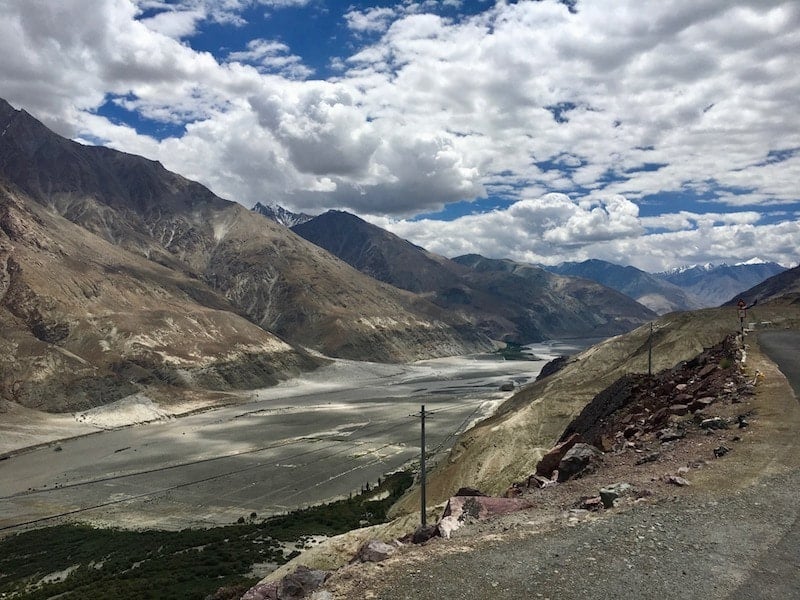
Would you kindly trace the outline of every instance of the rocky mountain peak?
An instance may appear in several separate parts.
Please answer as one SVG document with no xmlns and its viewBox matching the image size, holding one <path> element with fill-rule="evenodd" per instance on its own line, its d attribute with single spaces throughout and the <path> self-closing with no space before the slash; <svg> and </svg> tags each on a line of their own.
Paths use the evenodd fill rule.
<svg viewBox="0 0 800 600">
<path fill-rule="evenodd" d="M 306 222 L 310 220 L 314 217 L 305 213 L 296 213 L 284 208 L 276 203 L 270 203 L 264 204 L 257 202 L 251 210 L 289 228 Z"/>
</svg>

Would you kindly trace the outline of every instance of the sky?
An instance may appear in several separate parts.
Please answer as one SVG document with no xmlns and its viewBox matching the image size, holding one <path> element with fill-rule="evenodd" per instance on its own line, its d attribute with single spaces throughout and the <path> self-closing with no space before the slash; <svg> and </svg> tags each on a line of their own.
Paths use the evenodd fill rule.
<svg viewBox="0 0 800 600">
<path fill-rule="evenodd" d="M 0 97 L 34 115 L 58 133 L 87 144 L 100 144 L 160 161 L 167 168 L 209 186 L 216 194 L 252 207 L 257 201 L 315 215 L 330 209 L 347 210 L 439 254 L 451 257 L 467 253 L 545 264 L 597 258 L 654 272 L 688 264 L 744 261 L 756 257 L 795 267 L 800 259 L 800 112 L 800 4 L 795 0 L 565 0 L 518 1 L 460 0 L 386 2 L 311 0 L 0 0 Z"/>
</svg>

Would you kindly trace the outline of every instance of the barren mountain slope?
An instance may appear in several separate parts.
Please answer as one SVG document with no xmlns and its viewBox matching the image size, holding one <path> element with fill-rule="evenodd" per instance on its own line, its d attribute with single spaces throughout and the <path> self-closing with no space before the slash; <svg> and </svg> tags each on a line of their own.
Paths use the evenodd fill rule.
<svg viewBox="0 0 800 600">
<path fill-rule="evenodd" d="M 394 361 L 475 351 L 489 347 L 488 339 L 471 329 L 466 322 L 408 294 L 372 280 L 279 225 L 235 203 L 221 199 L 201 185 L 165 170 L 159 163 L 101 147 L 84 146 L 55 135 L 28 114 L 0 101 L 0 173 L 38 202 L 110 242 L 208 283 L 254 322 L 275 331 L 288 340 L 309 345 L 328 354 L 350 358 Z"/>
<path fill-rule="evenodd" d="M 578 278 L 555 275 L 535 266 L 508 260 L 489 259 L 478 255 L 465 255 L 452 260 L 470 268 L 465 280 L 472 286 L 491 293 L 501 301 L 506 308 L 498 312 L 516 324 L 519 329 L 532 334 L 539 331 L 550 337 L 602 337 L 626 332 L 656 316 L 654 312 L 624 294 L 595 282 Z"/>
<path fill-rule="evenodd" d="M 269 385 L 320 364 L 319 360 L 299 351 L 238 315 L 227 300 L 202 283 L 112 245 L 37 204 L 7 184 L 0 182 L 0 321 L 3 333 L 0 339 L 0 387 L 2 397 L 33 408 L 56 411 L 78 410 L 107 403 L 139 391 L 160 399 L 191 393 L 210 395 L 210 391 Z"/>
<path fill-rule="evenodd" d="M 490 337 L 525 343 L 555 337 L 614 335 L 629 330 L 656 315 L 629 297 L 591 281 L 552 275 L 540 269 L 506 261 L 495 261 L 474 256 L 451 260 L 429 252 L 351 214 L 340 211 L 330 211 L 293 228 L 299 234 L 329 251 L 364 273 L 401 288 L 420 293 L 449 312 L 468 320 Z"/>
</svg>

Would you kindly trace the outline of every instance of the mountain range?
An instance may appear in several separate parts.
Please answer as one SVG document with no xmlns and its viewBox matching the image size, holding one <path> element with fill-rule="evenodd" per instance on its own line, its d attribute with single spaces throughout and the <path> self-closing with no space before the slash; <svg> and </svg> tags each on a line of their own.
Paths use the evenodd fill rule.
<svg viewBox="0 0 800 600">
<path fill-rule="evenodd" d="M 401 288 L 420 293 L 434 293 L 440 300 L 448 295 L 466 298 L 463 277 L 466 272 L 457 270 L 452 263 L 461 261 L 437 256 L 355 216 L 341 211 L 332 211 L 316 217 L 293 213 L 279 206 L 267 207 L 258 204 L 253 210 L 289 227 L 302 236 L 329 251 L 366 274 Z M 550 273 L 592 281 L 622 293 L 658 314 L 717 306 L 768 278 L 785 270 L 782 265 L 757 259 L 734 265 L 694 265 L 659 273 L 649 273 L 631 266 L 622 266 L 596 258 L 580 262 L 566 262 L 553 266 L 536 265 Z"/>
<path fill-rule="evenodd" d="M 622 266 L 596 259 L 592 259 L 581 262 L 567 262 L 545 268 L 552 272 L 577 277 L 581 277 L 598 282 L 624 293 L 659 314 L 682 310 L 693 310 L 704 306 L 703 301 L 690 292 L 656 275 L 648 273 L 631 266 Z"/>
<path fill-rule="evenodd" d="M 536 341 L 553 337 L 600 337 L 622 333 L 656 316 L 650 310 L 621 293 L 591 281 L 558 276 L 534 266 L 473 256 L 450 259 L 431 253 L 354 215 L 340 211 L 329 211 L 292 228 L 294 232 L 335 255 L 360 271 L 376 279 L 418 294 L 447 311 L 471 322 L 490 338 L 518 342 Z"/>
<path fill-rule="evenodd" d="M 558 337 L 602 337 L 625 332 L 653 318 L 657 312 L 694 305 L 679 287 L 638 271 L 597 261 L 553 273 L 539 266 L 472 255 L 449 259 L 429 252 L 349 213 L 333 210 L 315 217 L 293 213 L 274 204 L 259 204 L 252 210 L 217 196 L 203 186 L 168 171 L 159 163 L 104 147 L 84 145 L 56 135 L 30 115 L 0 100 L 0 321 L 4 334 L 0 340 L 0 389 L 4 397 L 35 408 L 70 410 L 105 403 L 142 391 L 157 398 L 178 398 L 195 393 L 215 394 L 272 384 L 324 363 L 326 356 L 390 362 L 491 350 L 499 340 L 522 343 Z"/>
<path fill-rule="evenodd" d="M 325 362 L 325 356 L 393 362 L 485 351 L 497 347 L 494 340 L 533 341 L 558 336 L 606 336 L 627 330 L 653 317 L 648 309 L 604 286 L 501 263 L 467 264 L 436 256 L 345 213 L 330 213 L 303 222 L 273 206 L 266 218 L 166 169 L 159 163 L 104 147 L 84 145 L 56 135 L 30 115 L 0 100 L 0 321 L 3 327 L 0 387 L 3 397 L 37 409 L 74 410 L 112 401 L 140 391 L 162 400 L 269 385 Z M 282 220 L 310 238 L 313 230 L 340 233 L 333 253 L 274 220 Z"/>
<path fill-rule="evenodd" d="M 744 292 L 769 278 L 786 270 L 786 268 L 776 263 L 753 259 L 746 262 L 732 265 L 724 264 L 715 265 L 711 264 L 689 266 L 658 274 L 663 280 L 676 285 L 685 290 L 696 298 L 700 298 L 704 306 L 718 306 L 730 300 L 736 296 L 745 295 Z"/>
<path fill-rule="evenodd" d="M 344 358 L 396 361 L 489 350 L 493 343 L 465 321 L 418 296 L 374 280 L 284 228 L 234 202 L 223 200 L 201 185 L 166 170 L 158 163 L 103 147 L 85 146 L 56 135 L 25 112 L 0 101 L 0 206 L 3 225 L 0 240 L 0 314 L 5 351 L 0 372 L 2 395 L 32 407 L 47 406 L 68 410 L 117 399 L 151 384 L 220 390 L 267 385 L 324 362 L 304 348 Z"/>
</svg>

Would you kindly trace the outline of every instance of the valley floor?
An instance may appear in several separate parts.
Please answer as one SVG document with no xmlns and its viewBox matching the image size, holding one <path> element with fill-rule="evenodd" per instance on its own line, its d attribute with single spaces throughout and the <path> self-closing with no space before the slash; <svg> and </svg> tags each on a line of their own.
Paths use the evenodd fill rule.
<svg viewBox="0 0 800 600">
<path fill-rule="evenodd" d="M 449 358 L 399 365 L 338 361 L 313 373 L 272 388 L 256 391 L 227 406 L 171 419 L 170 411 L 194 411 L 203 405 L 162 408 L 144 398 L 129 398 L 113 406 L 73 415 L 45 415 L 14 406 L 1 426 L 6 459 L 0 461 L 0 531 L 13 531 L 24 525 L 48 525 L 65 518 L 117 526 L 165 528 L 227 524 L 253 512 L 266 516 L 344 496 L 418 457 L 419 420 L 411 417 L 424 404 L 436 413 L 427 425 L 429 451 L 448 449 L 456 434 L 489 413 L 512 392 L 499 392 L 501 384 L 511 380 L 519 384 L 535 377 L 545 361 L 505 361 L 471 358 Z M 552 344 L 534 347 L 535 354 L 547 360 L 576 346 Z M 121 425 L 154 419 L 148 423 L 127 427 Z"/>
</svg>

